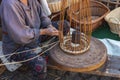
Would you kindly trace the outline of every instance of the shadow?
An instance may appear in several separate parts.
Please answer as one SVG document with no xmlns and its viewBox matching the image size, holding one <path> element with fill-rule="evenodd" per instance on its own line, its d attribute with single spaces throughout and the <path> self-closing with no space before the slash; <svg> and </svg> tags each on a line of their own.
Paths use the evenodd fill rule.
<svg viewBox="0 0 120 80">
<path fill-rule="evenodd" d="M 0 42 L 2 39 L 2 28 L 1 17 L 0 20 Z M 2 1 L 3 0 L 0 0 L 0 6 Z"/>
</svg>

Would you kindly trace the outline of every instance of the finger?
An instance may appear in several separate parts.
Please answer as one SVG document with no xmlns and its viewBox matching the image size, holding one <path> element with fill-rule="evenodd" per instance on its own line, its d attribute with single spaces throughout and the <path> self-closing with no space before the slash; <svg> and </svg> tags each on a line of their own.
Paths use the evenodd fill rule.
<svg viewBox="0 0 120 80">
<path fill-rule="evenodd" d="M 55 27 L 51 26 L 51 28 L 57 30 Z"/>
<path fill-rule="evenodd" d="M 58 31 L 55 27 L 54 30 L 54 31 Z"/>
<path fill-rule="evenodd" d="M 51 35 L 53 36 L 59 36 L 59 34 L 57 33 L 55 34 Z"/>
<path fill-rule="evenodd" d="M 54 30 L 54 32 L 60 32 L 58 30 Z"/>
<path fill-rule="evenodd" d="M 54 35 L 58 36 L 59 34 L 58 30 L 57 32 L 56 30 L 55 33 L 54 31 L 52 35 Z"/>
</svg>

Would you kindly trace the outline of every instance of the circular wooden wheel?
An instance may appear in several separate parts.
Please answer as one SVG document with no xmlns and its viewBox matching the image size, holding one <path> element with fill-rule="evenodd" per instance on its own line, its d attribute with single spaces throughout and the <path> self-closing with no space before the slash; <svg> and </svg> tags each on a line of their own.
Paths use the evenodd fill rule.
<svg viewBox="0 0 120 80">
<path fill-rule="evenodd" d="M 76 55 L 68 54 L 62 50 L 61 49 L 59 46 L 60 45 L 56 45 L 53 49 L 50 50 L 50 57 L 52 61 L 53 65 L 57 66 L 59 69 L 64 70 L 76 72 L 82 72 L 94 70 L 102 66 L 105 62 L 107 58 L 107 50 L 104 44 L 100 41 L 95 38 L 91 38 L 90 49 L 86 52 L 85 53 Z"/>
</svg>

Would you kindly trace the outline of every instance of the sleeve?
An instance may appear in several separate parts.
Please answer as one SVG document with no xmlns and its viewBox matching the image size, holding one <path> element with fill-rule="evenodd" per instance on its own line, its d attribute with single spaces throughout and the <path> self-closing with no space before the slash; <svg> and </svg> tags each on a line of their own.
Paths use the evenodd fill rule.
<svg viewBox="0 0 120 80">
<path fill-rule="evenodd" d="M 38 0 L 40 3 L 42 7 L 44 12 L 47 16 L 51 15 L 51 12 L 48 5 L 47 0 Z"/>
<path fill-rule="evenodd" d="M 28 26 L 26 26 L 24 21 L 25 21 L 20 15 L 17 10 L 18 8 L 16 10 L 15 6 L 8 4 L 4 6 L 3 9 L 2 18 L 4 22 L 5 26 L 7 30 L 8 35 L 17 43 L 20 44 L 26 44 L 30 43 L 35 40 L 39 38 L 40 30 L 39 29 L 31 28 Z"/>
<path fill-rule="evenodd" d="M 44 13 L 42 8 L 40 3 L 39 5 L 38 3 L 39 17 L 40 15 L 41 24 L 41 28 L 45 28 L 49 26 L 51 23 L 51 21 L 49 17 L 44 14 L 46 13 Z"/>
</svg>

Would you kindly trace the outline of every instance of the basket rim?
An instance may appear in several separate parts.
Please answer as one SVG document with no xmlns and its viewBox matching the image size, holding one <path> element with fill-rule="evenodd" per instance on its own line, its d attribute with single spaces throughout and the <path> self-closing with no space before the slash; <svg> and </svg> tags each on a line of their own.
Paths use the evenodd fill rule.
<svg viewBox="0 0 120 80">
<path fill-rule="evenodd" d="M 117 8 L 109 12 L 110 13 L 106 15 L 104 19 L 108 22 L 110 17 L 108 16 L 117 10 L 120 9 L 120 7 Z M 111 22 L 112 23 L 116 24 L 117 23 Z"/>
<path fill-rule="evenodd" d="M 99 4 L 100 5 L 101 5 L 107 10 L 106 13 L 105 13 L 101 16 L 98 18 L 94 20 L 92 20 L 92 23 L 95 23 L 103 19 L 110 11 L 110 9 L 102 3 L 97 1 L 90 0 L 90 2 Z M 71 19 L 75 21 L 78 23 L 80 22 L 79 21 L 73 18 Z M 67 13 L 69 13 L 69 9 L 67 9 Z M 87 24 L 91 23 L 89 22 L 85 23 Z M 68 14 L 69 18 L 70 16 L 69 15 L 71 14 Z M 81 22 L 79 23 L 84 23 L 85 22 Z M 91 5 L 90 7 L 92 7 Z M 91 14 L 91 16 L 92 16 L 92 15 Z"/>
<path fill-rule="evenodd" d="M 99 4 L 103 6 L 105 7 L 103 8 L 105 8 L 110 11 L 110 10 L 106 5 L 101 2 L 92 0 L 89 1 L 97 3 Z"/>
<path fill-rule="evenodd" d="M 61 11 L 62 1 L 60 0 L 59 1 L 53 2 L 48 3 L 48 5 L 52 13 L 56 13 Z M 68 7 L 68 3 L 64 6 L 67 8 Z M 65 0 L 67 1 L 69 0 Z"/>
<path fill-rule="evenodd" d="M 120 25 L 120 23 L 116 23 L 111 21 L 106 20 L 107 22 L 111 24 L 111 23 L 115 25 Z"/>
<path fill-rule="evenodd" d="M 54 2 L 48 2 L 48 4 L 53 4 L 60 3 L 62 1 L 60 0 L 53 3 Z"/>
</svg>

